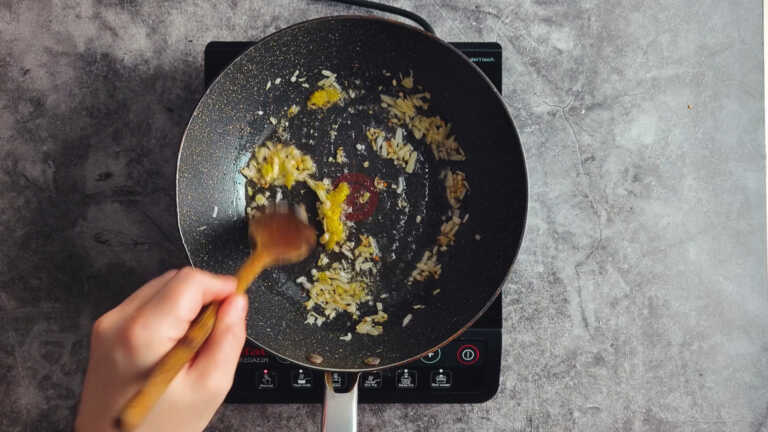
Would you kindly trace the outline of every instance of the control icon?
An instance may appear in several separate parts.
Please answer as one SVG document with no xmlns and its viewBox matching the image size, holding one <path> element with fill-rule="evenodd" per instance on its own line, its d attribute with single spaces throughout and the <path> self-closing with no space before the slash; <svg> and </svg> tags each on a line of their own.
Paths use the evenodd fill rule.
<svg viewBox="0 0 768 432">
<path fill-rule="evenodd" d="M 479 359 L 479 352 L 478 348 L 474 345 L 469 344 L 465 344 L 460 347 L 457 352 L 457 359 L 460 364 L 465 365 L 472 365 L 476 363 Z"/>
<path fill-rule="evenodd" d="M 341 389 L 345 387 L 346 381 L 344 373 L 334 372 L 332 374 L 332 385 L 334 389 Z"/>
<path fill-rule="evenodd" d="M 430 373 L 430 387 L 434 389 L 446 389 L 451 387 L 452 383 L 452 372 L 444 369 L 439 369 Z"/>
<path fill-rule="evenodd" d="M 362 375 L 362 388 L 367 389 L 373 390 L 382 388 L 383 381 L 382 376 L 380 372 L 369 372 L 371 373 L 366 373 Z"/>
<path fill-rule="evenodd" d="M 313 378 L 311 373 L 302 369 L 294 371 L 291 375 L 291 387 L 298 389 L 311 389 L 313 385 Z"/>
<path fill-rule="evenodd" d="M 408 369 L 401 369 L 396 371 L 396 387 L 399 389 L 416 389 L 418 382 L 418 372 L 414 370 Z"/>
<path fill-rule="evenodd" d="M 425 363 L 426 364 L 434 364 L 438 362 L 441 358 L 441 354 L 442 354 L 440 349 L 436 349 L 438 350 L 431 352 L 427 354 L 421 358 L 421 362 Z"/>
<path fill-rule="evenodd" d="M 272 390 L 277 388 L 277 377 L 276 373 L 265 368 L 259 375 L 257 381 L 257 388 L 260 390 Z"/>
</svg>

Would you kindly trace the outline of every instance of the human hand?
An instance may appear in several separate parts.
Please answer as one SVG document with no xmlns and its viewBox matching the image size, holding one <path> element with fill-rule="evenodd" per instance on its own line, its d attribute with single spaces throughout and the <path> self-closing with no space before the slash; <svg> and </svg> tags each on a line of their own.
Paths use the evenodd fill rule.
<svg viewBox="0 0 768 432">
<path fill-rule="evenodd" d="M 230 276 L 217 275 L 191 268 L 172 270 L 148 282 L 119 305 L 96 320 L 92 330 L 89 362 L 75 425 L 76 432 L 117 431 L 114 422 L 125 403 L 138 391 L 156 363 L 183 337 L 190 324 L 205 305 L 213 301 L 221 301 L 214 329 L 195 357 L 176 376 L 138 430 L 143 431 L 202 431 L 224 399 L 232 383 L 240 352 L 245 340 L 245 321 L 247 302 L 244 294 L 235 294 L 236 280 Z"/>
</svg>

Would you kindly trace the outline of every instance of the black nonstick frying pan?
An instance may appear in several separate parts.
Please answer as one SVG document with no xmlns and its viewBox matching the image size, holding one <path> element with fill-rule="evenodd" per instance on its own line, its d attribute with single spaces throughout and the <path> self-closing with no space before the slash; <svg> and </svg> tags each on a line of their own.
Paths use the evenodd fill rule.
<svg viewBox="0 0 768 432">
<path fill-rule="evenodd" d="M 305 291 L 295 279 L 308 275 L 320 251 L 302 263 L 267 271 L 251 286 L 248 336 L 263 347 L 295 363 L 324 370 L 357 372 L 390 367 L 412 361 L 452 340 L 473 323 L 496 298 L 521 244 L 527 209 L 527 184 L 524 158 L 515 127 L 501 97 L 481 71 L 453 47 L 430 34 L 410 26 L 374 17 L 345 16 L 316 19 L 292 26 L 264 38 L 236 59 L 209 87 L 191 117 L 180 148 L 177 173 L 177 199 L 179 228 L 192 265 L 219 273 L 234 273 L 248 255 L 245 178 L 238 172 L 248 161 L 251 150 L 271 136 L 275 129 L 270 118 L 279 118 L 293 103 L 303 108 L 323 70 L 335 72 L 338 82 L 366 90 L 355 102 L 372 108 L 351 112 L 346 106 L 315 112 L 303 110 L 290 121 L 287 132 L 292 143 L 317 161 L 319 176 L 363 184 L 377 176 L 391 183 L 404 176 L 405 209 L 398 205 L 399 195 L 391 187 L 379 192 L 373 213 L 361 215 L 356 225 L 376 239 L 381 250 L 382 268 L 371 288 L 389 316 L 381 336 L 356 335 L 352 318 L 340 316 L 319 327 L 306 324 Z M 391 80 L 412 73 L 416 83 L 431 93 L 430 111 L 446 120 L 466 154 L 465 161 L 437 161 L 423 141 L 406 136 L 421 154 L 416 172 L 409 174 L 372 152 L 363 131 L 370 125 L 387 125 L 387 114 L 379 107 L 379 93 L 393 94 Z M 439 256 L 443 272 L 437 280 L 408 284 L 407 279 L 423 251 L 432 248 L 449 207 L 440 173 L 445 167 L 465 172 L 470 189 L 461 209 L 469 217 L 457 232 L 455 245 Z M 314 194 L 297 186 L 285 195 L 292 202 L 314 207 Z M 349 162 L 340 164 L 327 161 L 341 145 Z M 291 80 L 296 70 L 310 87 Z M 349 331 L 354 335 L 348 342 L 339 338 Z M 408 314 L 413 315 L 406 327 L 401 324 Z M 368 147 L 364 153 L 356 147 L 359 143 Z M 415 311 L 415 304 L 426 306 Z"/>
</svg>

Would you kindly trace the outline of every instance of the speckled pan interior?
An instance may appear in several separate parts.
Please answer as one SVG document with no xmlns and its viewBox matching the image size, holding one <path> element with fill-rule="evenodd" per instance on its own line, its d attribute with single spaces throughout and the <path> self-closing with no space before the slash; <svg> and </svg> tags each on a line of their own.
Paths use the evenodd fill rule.
<svg viewBox="0 0 768 432">
<path fill-rule="evenodd" d="M 472 323 L 496 297 L 518 250 L 523 234 L 527 205 L 527 186 L 524 160 L 515 127 L 501 98 L 481 72 L 459 52 L 439 39 L 406 25 L 369 17 L 332 17 L 305 22 L 274 33 L 253 46 L 230 65 L 209 88 L 194 111 L 184 135 L 178 159 L 177 194 L 179 226 L 188 255 L 195 266 L 222 273 L 234 273 L 248 254 L 245 214 L 245 180 L 239 172 L 249 158 L 250 151 L 274 131 L 269 117 L 279 118 L 292 103 L 303 107 L 324 70 L 335 72 L 341 85 L 366 91 L 354 102 L 358 106 L 370 105 L 372 114 L 365 109 L 352 113 L 344 106 L 321 112 L 302 111 L 288 125 L 291 143 L 313 156 L 321 175 L 333 179 L 348 171 L 395 181 L 403 172 L 371 151 L 364 134 L 365 126 L 386 124 L 386 115 L 378 107 L 379 93 L 392 93 L 392 77 L 382 72 L 409 74 L 432 95 L 431 111 L 453 124 L 452 130 L 468 156 L 464 162 L 436 161 L 425 143 L 408 137 L 421 155 L 416 172 L 405 177 L 406 210 L 397 206 L 398 195 L 392 190 L 381 192 L 375 214 L 357 225 L 362 231 L 374 235 L 382 250 L 382 269 L 371 289 L 374 295 L 389 294 L 382 301 L 389 316 L 381 336 L 355 335 L 352 320 L 342 315 L 320 327 L 306 325 L 305 293 L 294 280 L 308 273 L 320 250 L 303 263 L 266 271 L 249 290 L 248 336 L 269 350 L 308 367 L 307 355 L 314 353 L 324 358 L 321 368 L 348 371 L 374 369 L 363 360 L 371 356 L 380 358 L 379 368 L 406 362 L 447 342 Z M 471 190 L 461 209 L 470 216 L 458 231 L 455 245 L 439 259 L 443 270 L 440 279 L 410 285 L 405 281 L 423 252 L 434 244 L 448 206 L 439 173 L 446 167 L 465 171 Z M 314 194 L 297 186 L 287 195 L 290 201 L 314 207 Z M 341 145 L 350 161 L 341 165 L 327 161 Z M 289 80 L 297 69 L 311 88 Z M 351 330 L 354 336 L 349 343 L 338 338 Z M 403 317 L 412 312 L 411 323 L 402 328 Z M 424 304 L 425 308 L 414 312 L 412 304 Z M 355 144 L 367 145 L 362 153 Z M 331 139 L 331 128 L 338 133 Z"/>
</svg>

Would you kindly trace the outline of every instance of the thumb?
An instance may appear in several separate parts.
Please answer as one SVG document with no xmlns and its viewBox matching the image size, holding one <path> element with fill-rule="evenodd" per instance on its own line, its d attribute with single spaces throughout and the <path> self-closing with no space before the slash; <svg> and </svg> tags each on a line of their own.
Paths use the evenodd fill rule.
<svg viewBox="0 0 768 432">
<path fill-rule="evenodd" d="M 244 294 L 233 294 L 221 303 L 214 328 L 207 340 L 198 352 L 196 357 L 187 372 L 200 382 L 214 384 L 210 387 L 223 390 L 222 398 L 231 386 L 238 360 L 246 338 L 245 319 L 248 305 L 247 298 Z"/>
</svg>

